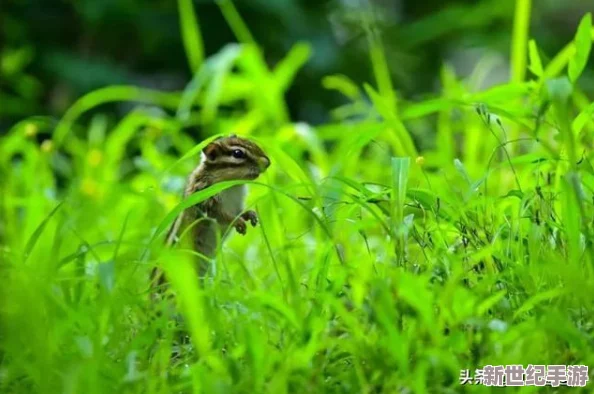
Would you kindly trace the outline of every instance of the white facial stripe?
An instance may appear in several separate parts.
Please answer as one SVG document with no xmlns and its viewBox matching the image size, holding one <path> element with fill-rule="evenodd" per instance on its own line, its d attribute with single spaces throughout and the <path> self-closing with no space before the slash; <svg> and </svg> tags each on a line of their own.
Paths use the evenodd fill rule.
<svg viewBox="0 0 594 394">
<path fill-rule="evenodd" d="M 222 163 L 242 163 L 246 160 L 244 159 L 238 159 L 231 156 L 225 156 L 227 155 L 223 156 L 220 156 L 217 160 L 217 162 Z"/>
</svg>

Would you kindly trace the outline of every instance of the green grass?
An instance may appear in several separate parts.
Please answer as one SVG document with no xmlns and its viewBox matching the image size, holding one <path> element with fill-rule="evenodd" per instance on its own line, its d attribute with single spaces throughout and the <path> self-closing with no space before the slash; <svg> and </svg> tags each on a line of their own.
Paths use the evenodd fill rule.
<svg viewBox="0 0 594 394">
<path fill-rule="evenodd" d="M 579 88 L 579 76 L 586 66 L 594 33 L 589 14 L 581 23 L 575 40 L 547 63 L 540 59 L 537 41 L 528 43 L 529 1 L 518 2 L 512 57 L 513 81 L 479 92 L 444 65 L 440 95 L 411 103 L 395 95 L 379 39 L 369 30 L 370 57 L 377 85 L 356 86 L 345 75 L 328 76 L 322 83 L 351 101 L 333 112 L 334 121 L 314 128 L 290 121 L 283 95 L 310 52 L 307 44 L 298 44 L 272 71 L 231 2 L 219 2 L 240 43 L 204 60 L 197 19 L 184 14 L 181 23 L 190 66 L 197 71 L 182 93 L 147 91 L 131 86 L 109 86 L 79 99 L 58 123 L 43 117 L 25 119 L 0 138 L 0 325 L 0 392 L 109 392 L 248 392 L 424 393 L 491 392 L 487 386 L 459 386 L 459 370 L 506 364 L 594 364 L 594 228 L 593 105 Z M 213 279 L 201 286 L 192 274 L 191 251 L 164 249 L 163 233 L 181 207 L 180 195 L 186 175 L 196 164 L 201 146 L 187 132 L 198 125 L 207 136 L 233 132 L 256 139 L 269 154 L 273 165 L 258 181 L 251 183 L 248 205 L 258 211 L 261 225 L 243 237 L 234 234 L 220 247 Z M 169 360 L 177 330 L 170 312 L 155 317 L 155 309 L 166 311 L 167 304 L 150 305 L 147 276 L 154 265 L 162 265 L 170 277 L 190 340 L 174 363 Z M 120 120 L 97 112 L 99 105 L 120 100 L 142 102 L 170 110 L 162 116 L 142 105 Z M 416 131 L 431 129 L 434 148 L 419 151 L 413 141 Z M 191 197 L 182 204 L 195 203 L 231 184 L 226 183 Z M 179 0 L 179 6 L 191 12 L 191 3 Z"/>
</svg>

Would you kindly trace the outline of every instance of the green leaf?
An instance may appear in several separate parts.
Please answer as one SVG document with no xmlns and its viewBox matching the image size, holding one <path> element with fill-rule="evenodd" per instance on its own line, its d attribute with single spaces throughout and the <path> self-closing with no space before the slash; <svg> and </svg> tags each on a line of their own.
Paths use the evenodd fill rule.
<svg viewBox="0 0 594 394">
<path fill-rule="evenodd" d="M 543 303 L 547 301 L 552 301 L 552 300 L 561 296 L 565 293 L 565 290 L 561 288 L 555 288 L 546 290 L 531 297 L 519 308 L 516 311 L 513 316 L 514 320 L 518 318 L 524 314 L 529 312 L 535 308 L 538 304 Z"/>
<path fill-rule="evenodd" d="M 306 43 L 298 43 L 292 47 L 289 53 L 279 62 L 274 71 L 274 76 L 278 85 L 283 91 L 287 89 L 293 80 L 298 70 L 309 60 L 312 51 L 310 45 Z"/>
<path fill-rule="evenodd" d="M 495 86 L 488 89 L 469 96 L 470 101 L 474 102 L 491 103 L 499 101 L 508 103 L 511 100 L 523 97 L 531 91 L 531 85 L 527 82 L 523 82 L 521 83 L 511 83 Z"/>
<path fill-rule="evenodd" d="M 212 64 L 211 68 L 213 75 L 208 88 L 205 93 L 202 115 L 205 122 L 209 122 L 215 119 L 217 114 L 217 110 L 224 87 L 223 85 L 226 78 L 230 73 L 235 62 L 241 53 L 242 47 L 236 44 L 228 44 L 214 57 L 208 62 Z"/>
<path fill-rule="evenodd" d="M 216 2 L 220 9 L 227 23 L 240 43 L 245 44 L 255 44 L 254 39 L 245 22 L 239 13 L 231 0 L 217 0 Z"/>
<path fill-rule="evenodd" d="M 179 102 L 176 114 L 176 118 L 184 122 L 190 119 L 192 107 L 200 94 L 203 90 L 212 72 L 211 61 L 204 63 L 195 74 L 184 90 L 181 98 Z"/>
<path fill-rule="evenodd" d="M 407 106 L 402 110 L 401 114 L 402 120 L 408 120 L 422 118 L 437 112 L 449 110 L 455 106 L 455 101 L 448 99 L 439 98 L 437 99 L 430 99 L 418 102 Z"/>
<path fill-rule="evenodd" d="M 388 120 L 392 120 L 396 118 L 395 109 L 387 102 L 388 100 L 383 97 L 370 85 L 365 83 L 363 86 L 372 103 L 379 114 L 383 117 Z"/>
<path fill-rule="evenodd" d="M 582 185 L 577 172 L 570 172 L 565 175 L 562 183 L 563 193 L 561 203 L 564 228 L 567 235 L 567 243 L 566 250 L 568 262 L 577 266 L 583 257 L 583 250 L 581 246 L 582 229 L 583 223 L 582 214 L 583 194 Z"/>
<path fill-rule="evenodd" d="M 390 70 L 381 38 L 375 31 L 372 21 L 364 15 L 362 20 L 366 34 L 369 47 L 371 64 L 379 93 L 386 101 L 386 104 L 390 107 L 395 109 L 397 104 L 397 99 L 393 87 L 391 79 Z"/>
<path fill-rule="evenodd" d="M 198 22 L 192 1 L 192 0 L 178 0 L 178 4 L 181 32 L 184 46 L 190 69 L 192 73 L 196 72 L 200 67 L 204 59 L 204 51 L 202 38 L 199 29 Z"/>
<path fill-rule="evenodd" d="M 575 83 L 585 68 L 590 54 L 592 43 L 591 33 L 592 27 L 592 17 L 591 13 L 587 13 L 582 19 L 578 27 L 574 40 L 575 52 L 569 61 L 568 70 L 568 76 L 572 83 Z"/>
<path fill-rule="evenodd" d="M 189 333 L 196 351 L 202 357 L 209 353 L 211 346 L 211 332 L 209 327 L 210 323 L 206 315 L 206 309 L 203 296 L 203 292 L 199 284 L 195 269 L 190 259 L 179 251 L 173 251 L 165 253 L 162 259 L 166 275 L 176 293 L 176 297 L 185 321 L 189 329 Z"/>
<path fill-rule="evenodd" d="M 530 40 L 529 45 L 529 68 L 532 73 L 537 76 L 540 77 L 543 75 L 544 71 L 541 60 L 535 40 Z"/>
<path fill-rule="evenodd" d="M 335 90 L 341 93 L 345 96 L 354 101 L 360 98 L 361 94 L 359 89 L 357 85 L 351 80 L 347 77 L 343 75 L 331 75 L 323 78 L 322 83 L 323 87 L 330 90 Z"/>
<path fill-rule="evenodd" d="M 511 66 L 511 78 L 513 82 L 522 82 L 525 76 L 526 62 L 526 46 L 528 42 L 528 37 L 530 24 L 531 8 L 532 0 L 515 0 L 515 6 L 514 19 L 512 35 Z"/>
<path fill-rule="evenodd" d="M 524 194 L 522 191 L 515 189 L 514 190 L 510 190 L 506 195 L 501 197 L 501 198 L 516 197 L 521 200 L 524 198 Z"/>
<path fill-rule="evenodd" d="M 385 96 L 375 91 L 372 86 L 368 84 L 364 84 L 363 86 L 378 113 L 388 122 L 390 133 L 386 137 L 393 145 L 395 153 L 404 156 L 415 157 L 419 155 L 409 132 L 400 118 L 395 105 L 395 99 L 393 100 L 391 96 Z"/>
<path fill-rule="evenodd" d="M 391 199 L 392 205 L 392 213 L 395 225 L 398 226 L 403 222 L 403 210 L 405 202 L 410 164 L 410 158 L 399 158 L 395 157 L 391 159 L 392 169 L 392 195 Z"/>
<path fill-rule="evenodd" d="M 592 103 L 586 108 L 576 117 L 572 123 L 572 128 L 574 135 L 578 135 L 582 130 L 588 122 L 592 120 L 592 116 L 594 113 L 594 103 Z"/>
<path fill-rule="evenodd" d="M 465 168 L 464 164 L 458 159 L 454 159 L 454 165 L 456 169 L 462 176 L 469 185 L 469 186 L 473 184 L 468 173 Z"/>
<path fill-rule="evenodd" d="M 64 202 L 60 202 L 48 215 L 40 224 L 33 233 L 26 244 L 24 252 L 25 260 L 28 258 L 33 248 L 37 242 L 44 230 L 50 220 L 57 212 Z"/>
</svg>

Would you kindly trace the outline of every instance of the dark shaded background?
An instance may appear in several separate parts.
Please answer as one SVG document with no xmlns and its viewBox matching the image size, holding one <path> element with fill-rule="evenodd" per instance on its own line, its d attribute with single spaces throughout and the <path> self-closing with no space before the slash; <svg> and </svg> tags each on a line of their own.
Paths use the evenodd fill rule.
<svg viewBox="0 0 594 394">
<path fill-rule="evenodd" d="M 395 85 L 402 95 L 412 99 L 438 89 L 439 70 L 444 61 L 451 63 L 459 75 L 468 74 L 478 59 L 490 53 L 501 62 L 489 78 L 494 83 L 507 79 L 508 61 L 514 6 L 514 0 L 415 0 L 235 0 L 235 4 L 257 41 L 264 49 L 270 65 L 274 65 L 297 41 L 308 41 L 313 47 L 313 57 L 299 74 L 287 96 L 292 119 L 316 124 L 327 120 L 329 109 L 341 104 L 341 98 L 335 93 L 321 88 L 321 78 L 327 74 L 342 73 L 359 83 L 373 81 L 360 15 L 371 6 L 382 35 Z M 21 118 L 32 115 L 52 115 L 58 117 L 79 97 L 90 90 L 111 84 L 131 84 L 167 90 L 181 90 L 191 77 L 181 41 L 176 0 L 0 0 L 0 133 Z M 544 53 L 551 57 L 572 39 L 581 16 L 594 8 L 591 0 L 541 0 L 533 2 L 531 33 Z M 195 0 L 207 56 L 214 54 L 227 43 L 236 41 L 214 0 Z M 589 93 L 593 91 L 592 71 L 587 71 L 580 82 Z"/>
</svg>

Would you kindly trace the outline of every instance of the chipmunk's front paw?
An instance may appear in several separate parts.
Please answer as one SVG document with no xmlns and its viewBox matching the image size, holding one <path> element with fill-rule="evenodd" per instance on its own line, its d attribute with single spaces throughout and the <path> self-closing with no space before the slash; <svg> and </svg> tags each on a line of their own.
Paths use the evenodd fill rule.
<svg viewBox="0 0 594 394">
<path fill-rule="evenodd" d="M 246 221 L 242 218 L 238 218 L 235 223 L 234 226 L 237 232 L 245 236 L 247 228 Z"/>
<path fill-rule="evenodd" d="M 248 210 L 241 215 L 241 218 L 245 220 L 246 221 L 250 221 L 250 222 L 254 228 L 257 225 L 258 221 L 258 217 L 255 211 L 251 210 Z"/>
</svg>

